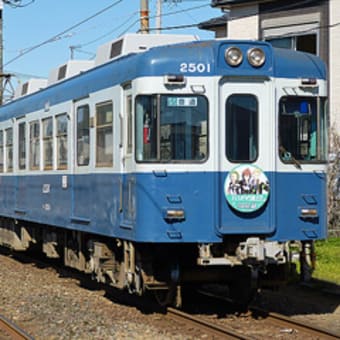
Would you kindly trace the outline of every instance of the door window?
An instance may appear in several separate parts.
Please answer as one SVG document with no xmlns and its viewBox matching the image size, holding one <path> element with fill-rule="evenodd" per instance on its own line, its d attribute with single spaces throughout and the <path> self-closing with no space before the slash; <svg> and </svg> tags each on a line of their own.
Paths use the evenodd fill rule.
<svg viewBox="0 0 340 340">
<path fill-rule="evenodd" d="M 113 106 L 111 102 L 104 103 L 96 105 L 96 166 L 98 167 L 113 166 Z"/>
<path fill-rule="evenodd" d="M 77 108 L 77 166 L 84 166 L 89 165 L 90 157 L 90 114 L 88 105 L 84 105 Z"/>
<path fill-rule="evenodd" d="M 226 157 L 232 162 L 254 162 L 258 156 L 258 100 L 253 94 L 233 94 L 227 99 L 226 106 Z"/>
</svg>

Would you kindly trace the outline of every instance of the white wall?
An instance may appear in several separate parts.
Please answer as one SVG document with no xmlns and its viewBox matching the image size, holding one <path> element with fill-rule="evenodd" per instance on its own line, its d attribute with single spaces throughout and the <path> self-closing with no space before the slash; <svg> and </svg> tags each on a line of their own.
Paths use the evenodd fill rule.
<svg viewBox="0 0 340 340">
<path fill-rule="evenodd" d="M 330 24 L 329 32 L 330 44 L 329 69 L 330 91 L 330 107 L 331 125 L 334 125 L 336 128 L 338 133 L 340 134 L 340 25 L 332 27 L 333 23 L 334 24 L 340 23 L 340 0 L 330 0 L 329 6 L 330 6 L 329 10 Z"/>
<path fill-rule="evenodd" d="M 228 24 L 228 38 L 235 39 L 248 39 L 255 40 L 259 38 L 258 31 L 259 33 L 259 27 L 258 4 L 255 5 L 240 7 L 233 8 L 230 12 Z M 235 20 L 232 19 L 235 18 Z"/>
</svg>

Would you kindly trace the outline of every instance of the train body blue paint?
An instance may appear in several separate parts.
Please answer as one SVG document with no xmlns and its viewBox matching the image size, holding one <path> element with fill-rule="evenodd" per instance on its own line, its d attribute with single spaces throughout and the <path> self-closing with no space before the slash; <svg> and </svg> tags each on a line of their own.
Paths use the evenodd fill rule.
<svg viewBox="0 0 340 340">
<path fill-rule="evenodd" d="M 311 249 L 314 240 L 325 238 L 327 234 L 326 198 L 327 114 L 326 68 L 320 59 L 309 54 L 273 48 L 265 42 L 217 40 L 209 41 L 192 41 L 192 37 L 178 38 L 166 45 L 156 36 L 129 35 L 109 45 L 111 56 L 105 59 L 105 49 L 99 50 L 96 65 L 87 69 L 76 69 L 76 74 L 63 78 L 63 74 L 75 64 L 66 64 L 55 71 L 56 76 L 45 88 L 25 94 L 29 83 L 22 87 L 18 97 L 0 108 L 0 243 L 21 251 L 38 245 L 47 256 L 63 258 L 65 264 L 92 274 L 100 281 L 140 294 L 147 289 L 168 292 L 167 299 L 173 295 L 174 288 L 187 284 L 207 282 L 228 283 L 231 291 L 243 281 L 247 290 L 269 267 L 282 274 L 290 263 L 290 243 L 301 242 L 303 251 Z M 112 56 L 118 47 L 128 46 L 127 41 L 135 47 Z"/>
</svg>

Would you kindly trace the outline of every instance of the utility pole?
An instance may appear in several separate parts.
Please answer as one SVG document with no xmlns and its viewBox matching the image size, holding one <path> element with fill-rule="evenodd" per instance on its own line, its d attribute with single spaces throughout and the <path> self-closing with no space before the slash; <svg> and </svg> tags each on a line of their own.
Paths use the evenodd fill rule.
<svg viewBox="0 0 340 340">
<path fill-rule="evenodd" d="M 140 20 L 141 26 L 140 30 L 142 34 L 148 34 L 149 32 L 149 9 L 148 0 L 140 0 Z"/>
<path fill-rule="evenodd" d="M 162 4 L 163 0 L 157 0 L 157 4 L 156 19 L 156 25 L 157 31 L 155 31 L 159 34 L 161 34 L 161 30 L 162 22 L 161 18 L 162 16 Z"/>
</svg>

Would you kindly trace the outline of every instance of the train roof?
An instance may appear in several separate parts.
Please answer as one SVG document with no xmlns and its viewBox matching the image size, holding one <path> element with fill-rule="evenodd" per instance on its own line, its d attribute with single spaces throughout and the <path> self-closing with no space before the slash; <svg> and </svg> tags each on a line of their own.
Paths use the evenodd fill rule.
<svg viewBox="0 0 340 340">
<path fill-rule="evenodd" d="M 41 90 L 17 99 L 0 107 L 0 119 L 4 120 L 10 117 L 17 116 L 42 109 L 48 104 L 52 106 L 58 103 L 83 97 L 93 92 L 142 77 L 151 76 L 159 76 L 180 73 L 182 64 L 209 65 L 209 67 L 197 67 L 193 70 L 188 69 L 185 76 L 215 77 L 232 76 L 294 78 L 307 78 L 326 79 L 326 69 L 324 63 L 317 57 L 313 55 L 289 50 L 273 48 L 269 43 L 258 41 L 219 40 L 219 39 L 206 41 L 190 41 L 162 46 L 153 47 L 142 53 L 130 53 L 89 69 L 79 74 L 51 85 Z M 250 65 L 245 57 L 240 67 L 232 67 L 227 64 L 224 57 L 226 49 L 232 46 L 238 46 L 246 57 L 249 48 L 260 47 L 265 53 L 267 62 L 261 67 L 257 68 Z"/>
</svg>

